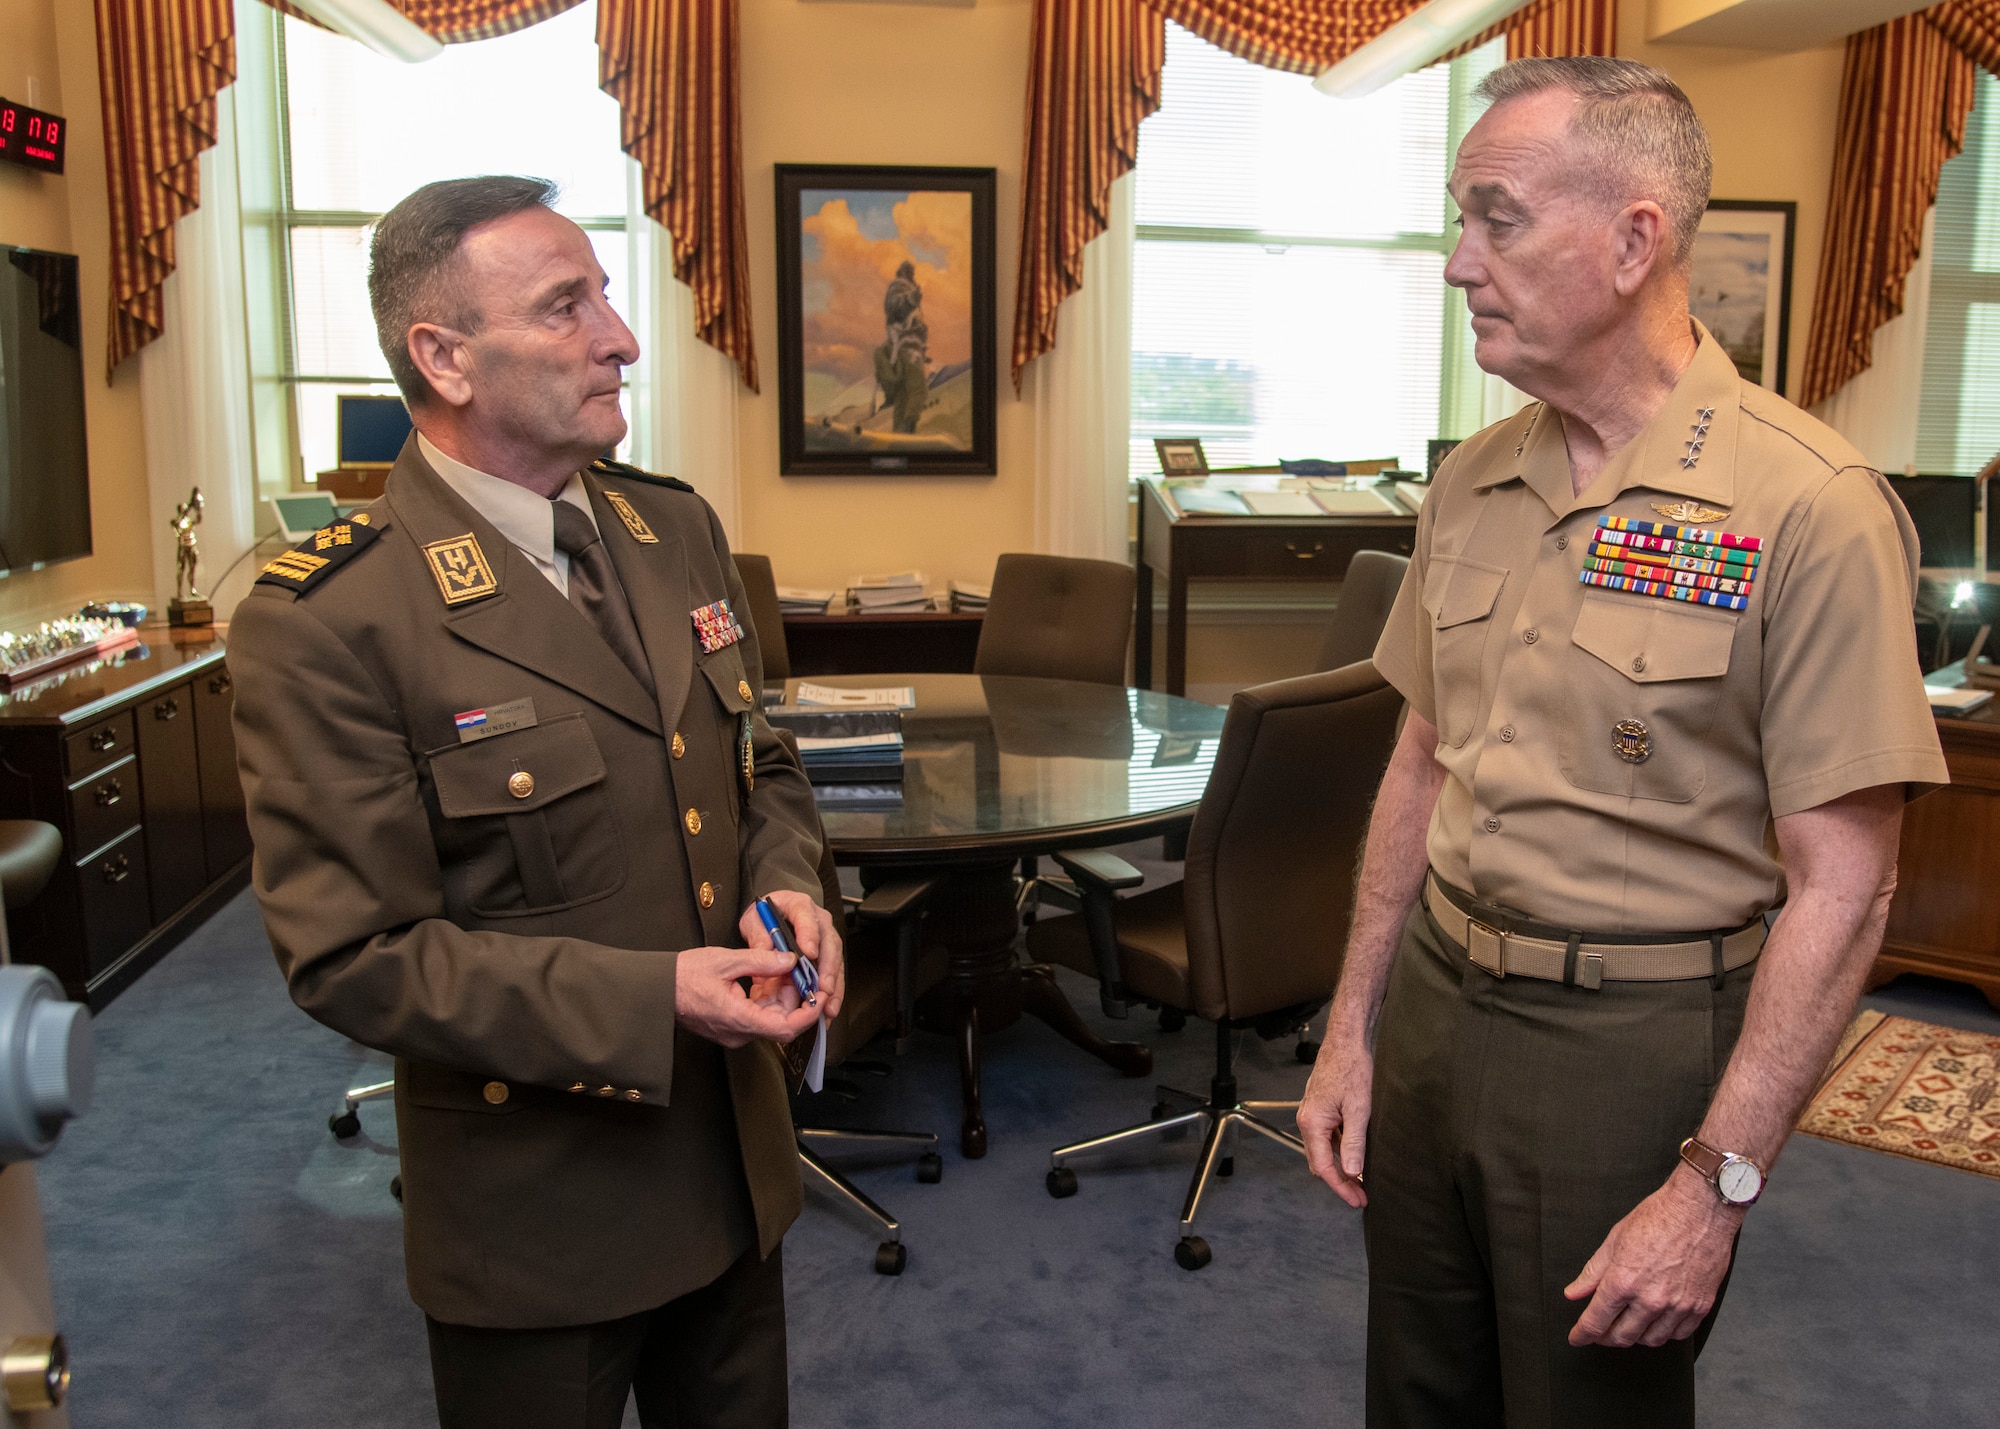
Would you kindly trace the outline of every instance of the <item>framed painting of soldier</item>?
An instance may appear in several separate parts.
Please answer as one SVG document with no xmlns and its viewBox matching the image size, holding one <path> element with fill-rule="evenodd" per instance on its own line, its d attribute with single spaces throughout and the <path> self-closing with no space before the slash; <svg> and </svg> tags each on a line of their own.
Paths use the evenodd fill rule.
<svg viewBox="0 0 2000 1429">
<path fill-rule="evenodd" d="M 984 168 L 795 165 L 776 165 L 778 240 L 780 470 L 783 475 L 991 475 L 996 472 L 995 427 L 998 357 L 995 329 L 995 169 Z"/>
</svg>

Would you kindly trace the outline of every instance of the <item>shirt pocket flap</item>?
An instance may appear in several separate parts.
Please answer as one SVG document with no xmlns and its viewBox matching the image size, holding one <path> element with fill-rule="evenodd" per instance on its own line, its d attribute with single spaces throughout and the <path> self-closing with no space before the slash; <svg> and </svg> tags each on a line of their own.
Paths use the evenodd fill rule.
<svg viewBox="0 0 2000 1429">
<path fill-rule="evenodd" d="M 725 710 L 737 713 L 749 712 L 754 706 L 744 696 L 744 689 L 749 687 L 746 668 L 742 659 L 740 642 L 733 642 L 701 658 L 700 668 Z"/>
<path fill-rule="evenodd" d="M 1434 628 L 1441 629 L 1485 618 L 1491 613 L 1508 573 L 1506 569 L 1459 557 L 1455 558 L 1434 558 L 1426 577 L 1422 603 L 1433 619 Z"/>
<path fill-rule="evenodd" d="M 450 818 L 503 815 L 532 811 L 603 780 L 607 768 L 583 713 L 560 716 L 532 727 L 447 749 L 432 756 L 431 769 L 442 813 Z"/>
<path fill-rule="evenodd" d="M 1624 599 L 1585 598 L 1573 629 L 1572 642 L 1635 682 L 1644 683 L 1719 677 L 1728 671 L 1735 634 L 1736 617 L 1684 608 L 1659 598 L 1637 596 Z"/>
</svg>

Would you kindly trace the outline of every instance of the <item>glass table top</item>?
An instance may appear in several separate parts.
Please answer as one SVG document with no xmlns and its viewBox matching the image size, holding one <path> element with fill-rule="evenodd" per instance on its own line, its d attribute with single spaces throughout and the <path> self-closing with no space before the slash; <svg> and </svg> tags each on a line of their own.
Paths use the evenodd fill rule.
<svg viewBox="0 0 2000 1429">
<path fill-rule="evenodd" d="M 930 674 L 873 674 L 811 677 L 813 683 L 852 688 L 914 686 L 916 707 L 903 712 L 903 778 L 900 788 L 879 785 L 857 798 L 852 790 L 818 785 L 815 793 L 828 838 L 841 862 L 932 861 L 1019 856 L 1080 844 L 1115 842 L 1166 831 L 1189 820 L 1208 781 L 1226 710 L 1156 691 L 1019 677 Z M 787 681 L 786 698 L 792 700 L 797 681 Z"/>
</svg>

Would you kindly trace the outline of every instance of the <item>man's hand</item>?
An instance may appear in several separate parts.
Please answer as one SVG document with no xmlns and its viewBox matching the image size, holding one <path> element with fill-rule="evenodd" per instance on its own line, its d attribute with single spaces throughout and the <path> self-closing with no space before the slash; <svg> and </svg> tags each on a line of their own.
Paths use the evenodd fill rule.
<svg viewBox="0 0 2000 1429">
<path fill-rule="evenodd" d="M 1692 1334 L 1710 1312 L 1732 1257 L 1735 1237 L 1745 1215 L 1744 1209 L 1726 1205 L 1707 1182 L 1686 1165 L 1680 1165 L 1663 1186 L 1617 1223 L 1564 1295 L 1571 1300 L 1590 1299 L 1568 1339 L 1572 1346 L 1657 1347 Z"/>
<path fill-rule="evenodd" d="M 786 1044 L 814 1025 L 820 1013 L 818 1008 L 803 1006 L 789 975 L 795 959 L 770 948 L 768 936 L 763 949 L 706 947 L 684 950 L 678 956 L 675 979 L 676 1018 L 679 1026 L 726 1048 L 740 1047 L 760 1038 Z M 749 978 L 752 986 L 746 993 L 739 980 Z"/>
<path fill-rule="evenodd" d="M 1305 1147 L 1310 1170 L 1351 1206 L 1359 1210 L 1368 1203 L 1362 1182 L 1372 1097 L 1373 1053 L 1359 1033 L 1342 1033 L 1330 1024 L 1295 1118 Z"/>
<path fill-rule="evenodd" d="M 823 1014 L 830 1020 L 838 1014 L 844 997 L 844 967 L 841 941 L 830 914 L 806 894 L 782 889 L 765 895 L 789 925 L 798 951 L 814 962 L 819 979 L 818 1006 L 806 1010 Z M 753 907 L 744 910 L 739 926 L 752 949 L 771 949 L 772 941 Z M 791 987 L 789 962 L 784 969 L 784 984 L 796 1001 L 796 990 Z"/>
</svg>

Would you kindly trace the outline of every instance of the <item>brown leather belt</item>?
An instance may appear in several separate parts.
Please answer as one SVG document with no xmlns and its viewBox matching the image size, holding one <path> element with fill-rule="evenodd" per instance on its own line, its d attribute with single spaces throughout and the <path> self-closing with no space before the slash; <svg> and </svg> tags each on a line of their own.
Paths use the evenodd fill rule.
<svg viewBox="0 0 2000 1429">
<path fill-rule="evenodd" d="M 1462 907 L 1457 895 L 1430 872 L 1425 883 L 1426 906 L 1447 937 L 1462 946 L 1472 964 L 1496 977 L 1523 976 L 1593 988 L 1605 981 L 1670 981 L 1714 976 L 1746 965 L 1758 958 L 1766 937 L 1766 922 L 1760 917 L 1743 928 L 1690 940 L 1654 943 L 1589 941 L 1587 933 L 1551 938 L 1495 926 L 1496 922 L 1518 922 Z"/>
</svg>

